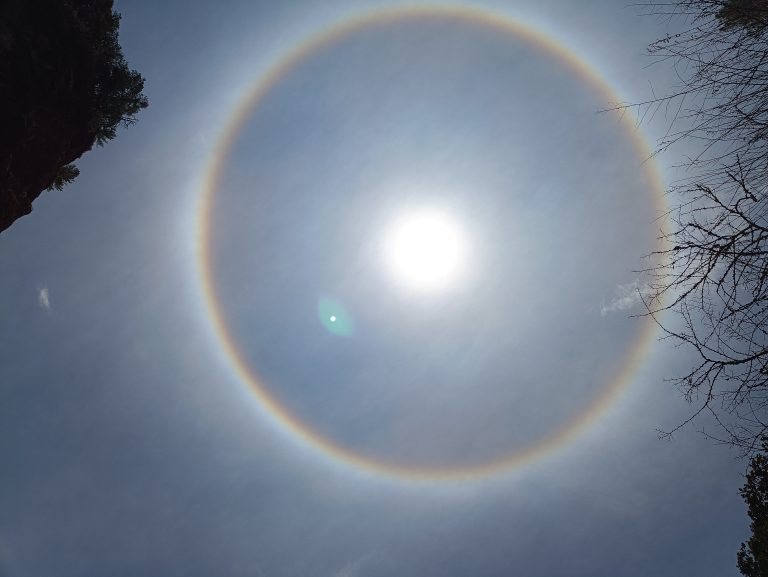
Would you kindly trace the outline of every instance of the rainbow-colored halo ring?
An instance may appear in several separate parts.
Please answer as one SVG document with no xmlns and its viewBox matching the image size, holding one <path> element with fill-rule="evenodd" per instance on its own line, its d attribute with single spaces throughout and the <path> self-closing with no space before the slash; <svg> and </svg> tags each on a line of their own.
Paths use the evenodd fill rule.
<svg viewBox="0 0 768 577">
<path fill-rule="evenodd" d="M 484 477 L 513 469 L 534 461 L 564 446 L 587 428 L 615 402 L 629 383 L 654 340 L 655 326 L 650 318 L 641 319 L 634 343 L 610 382 L 587 409 L 523 450 L 478 465 L 425 468 L 381 461 L 352 451 L 315 432 L 280 404 L 249 366 L 226 325 L 212 269 L 211 238 L 211 214 L 218 184 L 226 160 L 245 122 L 273 87 L 304 60 L 319 50 L 349 35 L 375 25 L 433 18 L 449 19 L 481 25 L 517 37 L 564 64 L 602 96 L 605 102 L 617 102 L 621 100 L 590 66 L 566 48 L 539 32 L 498 15 L 474 8 L 436 7 L 407 7 L 371 12 L 343 22 L 311 37 L 277 60 L 257 82 L 238 106 L 223 130 L 205 175 L 198 212 L 197 231 L 199 276 L 208 313 L 216 335 L 239 378 L 248 385 L 264 409 L 281 428 L 308 446 L 349 467 L 392 478 L 429 481 L 453 481 Z M 660 215 L 665 214 L 664 186 L 651 159 L 643 164 L 647 179 L 652 185 L 651 195 L 655 212 Z M 630 119 L 620 121 L 637 152 L 638 162 L 650 158 L 650 148 Z"/>
</svg>

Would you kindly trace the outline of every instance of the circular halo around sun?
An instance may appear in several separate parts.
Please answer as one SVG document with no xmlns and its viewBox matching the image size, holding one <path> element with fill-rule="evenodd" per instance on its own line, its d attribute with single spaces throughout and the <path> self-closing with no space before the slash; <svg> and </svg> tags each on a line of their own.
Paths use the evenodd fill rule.
<svg viewBox="0 0 768 577">
<path fill-rule="evenodd" d="M 228 315 L 223 303 L 230 302 L 215 268 L 225 251 L 215 246 L 217 224 L 225 222 L 229 231 L 231 222 L 217 217 L 221 192 L 234 147 L 251 116 L 268 105 L 281 83 L 300 67 L 337 42 L 351 38 L 357 33 L 403 22 L 413 23 L 440 20 L 475 25 L 519 40 L 581 80 L 608 102 L 619 100 L 589 66 L 550 39 L 517 23 L 484 11 L 446 8 L 416 7 L 363 15 L 322 32 L 295 48 L 271 67 L 236 110 L 222 136 L 217 151 L 210 165 L 199 210 L 200 238 L 200 271 L 206 303 L 214 329 L 237 374 L 251 389 L 265 412 L 286 432 L 292 433 L 296 439 L 345 465 L 389 477 L 430 480 L 468 479 L 488 475 L 518 467 L 564 446 L 608 409 L 628 383 L 652 340 L 654 324 L 649 321 L 637 330 L 629 348 L 617 357 L 617 362 L 596 382 L 602 387 L 581 410 L 547 429 L 539 437 L 503 452 L 482 456 L 470 462 L 458 461 L 418 462 L 395 458 L 368 451 L 366 446 L 345 443 L 316 425 L 282 399 L 249 356 L 246 344 L 238 341 L 239 335 L 233 321 L 248 317 L 244 315 Z M 401 255 L 420 242 L 424 229 L 434 226 L 408 224 L 417 214 L 405 214 L 380 228 L 385 266 L 402 285 L 421 290 L 445 289 L 464 279 L 469 258 L 487 257 L 484 250 L 473 255 L 456 220 L 436 227 L 444 236 L 445 228 L 458 234 L 451 243 L 456 248 L 436 257 L 436 242 L 426 242 L 418 257 Z M 350 314 L 355 310 L 345 311 L 338 301 L 321 298 L 318 314 L 324 327 L 335 336 L 353 336 Z M 648 182 L 656 208 L 663 209 L 662 185 L 651 162 L 643 170 L 643 182 Z M 624 121 L 622 126 L 638 158 L 648 154 L 647 146 L 630 122 Z M 474 229 L 472 249 L 485 248 L 487 237 L 483 230 Z M 325 340 L 339 342 L 351 352 L 360 341 Z M 278 342 L 271 333 L 261 342 Z M 292 343 L 295 333 L 285 332 L 288 343 Z M 429 270 L 416 272 L 418 262 Z M 499 313 L 494 312 L 492 319 L 503 319 Z M 251 232 L 264 230 L 248 225 Z M 467 221 L 476 223 L 473 213 Z M 517 300 L 503 301 L 517 306 Z M 343 280 L 356 277 L 350 272 Z M 249 293 L 248 302 L 252 308 L 253 300 Z M 462 422 L 467 420 L 462 406 Z M 472 268 L 482 269 L 473 261 Z M 280 326 L 287 324 L 281 316 Z"/>
<path fill-rule="evenodd" d="M 456 282 L 464 271 L 466 242 L 460 226 L 448 215 L 435 210 L 423 210 L 405 215 L 395 222 L 387 233 L 385 244 L 386 263 L 396 282 L 406 288 L 422 292 L 431 292 L 449 287 Z"/>
</svg>

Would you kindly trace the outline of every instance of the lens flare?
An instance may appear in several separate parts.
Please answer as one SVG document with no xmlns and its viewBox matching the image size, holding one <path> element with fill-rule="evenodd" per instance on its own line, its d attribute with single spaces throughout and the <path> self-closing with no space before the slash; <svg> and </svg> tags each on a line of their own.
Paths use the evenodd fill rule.
<svg viewBox="0 0 768 577">
<path fill-rule="evenodd" d="M 319 299 L 317 312 L 320 323 L 330 333 L 337 336 L 351 336 L 355 330 L 351 316 L 344 306 L 338 300 L 328 297 Z"/>
</svg>

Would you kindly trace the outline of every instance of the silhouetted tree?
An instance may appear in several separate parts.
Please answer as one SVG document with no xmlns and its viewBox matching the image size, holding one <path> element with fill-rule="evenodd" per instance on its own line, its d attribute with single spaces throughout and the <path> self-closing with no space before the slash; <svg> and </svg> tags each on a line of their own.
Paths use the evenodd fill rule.
<svg viewBox="0 0 768 577">
<path fill-rule="evenodd" d="M 742 28 L 757 33 L 761 32 L 768 23 L 768 3 L 764 0 L 728 0 L 719 3 L 720 5 L 716 15 L 722 24 L 721 27 L 725 30 L 736 28 Z"/>
<path fill-rule="evenodd" d="M 62 190 L 65 185 L 71 183 L 79 174 L 79 169 L 73 164 L 69 164 L 61 167 L 58 171 L 52 183 L 47 188 L 47 190 Z"/>
<path fill-rule="evenodd" d="M 33 200 L 45 189 L 60 189 L 80 173 L 72 163 L 95 144 L 101 145 L 115 137 L 118 126 L 127 126 L 135 122 L 137 113 L 149 104 L 143 93 L 144 80 L 140 74 L 128 67 L 118 41 L 120 15 L 114 11 L 112 0 L 0 0 L 0 232 L 16 219 L 30 212 Z"/>
<path fill-rule="evenodd" d="M 676 382 L 690 401 L 698 403 L 691 420 L 703 411 L 711 412 L 723 428 L 724 434 L 712 436 L 752 452 L 768 431 L 768 176 L 768 0 L 673 0 L 669 2 L 643 4 L 649 13 L 663 15 L 683 24 L 683 31 L 663 37 L 649 47 L 654 56 L 673 63 L 681 83 L 668 94 L 637 105 L 642 115 L 662 112 L 671 116 L 670 130 L 660 144 L 660 151 L 683 142 L 697 151 L 682 164 L 688 175 L 671 187 L 671 196 L 679 201 L 671 212 L 672 230 L 663 231 L 670 247 L 658 254 L 660 264 L 650 267 L 651 289 L 646 305 L 671 338 L 691 347 L 698 355 L 698 362 Z M 677 313 L 660 318 L 661 311 Z"/>
<path fill-rule="evenodd" d="M 752 534 L 748 541 L 742 544 L 737 555 L 737 564 L 741 573 L 747 577 L 768 577 L 768 457 L 765 452 L 766 448 L 764 444 L 763 452 L 754 456 L 750 461 L 745 483 L 740 492 L 748 508 L 748 515 L 751 520 L 750 529 Z"/>
</svg>

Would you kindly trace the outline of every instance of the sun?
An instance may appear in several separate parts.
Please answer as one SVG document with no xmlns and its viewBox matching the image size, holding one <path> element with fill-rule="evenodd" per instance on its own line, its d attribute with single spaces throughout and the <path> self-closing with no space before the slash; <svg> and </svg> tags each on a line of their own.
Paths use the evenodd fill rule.
<svg viewBox="0 0 768 577">
<path fill-rule="evenodd" d="M 408 214 L 397 220 L 391 228 L 386 238 L 386 253 L 387 263 L 395 279 L 405 287 L 421 291 L 431 291 L 449 287 L 459 278 L 465 259 L 465 240 L 461 229 L 456 221 L 448 215 L 433 209 Z"/>
</svg>

